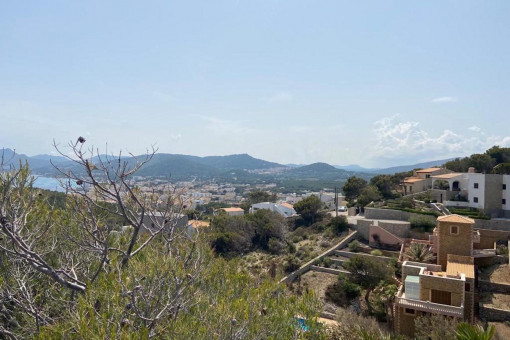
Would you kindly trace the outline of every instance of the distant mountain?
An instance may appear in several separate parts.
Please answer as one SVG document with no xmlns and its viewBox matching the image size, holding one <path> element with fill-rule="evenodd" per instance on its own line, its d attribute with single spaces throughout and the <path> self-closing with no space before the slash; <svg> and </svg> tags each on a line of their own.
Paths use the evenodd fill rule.
<svg viewBox="0 0 510 340">
<path fill-rule="evenodd" d="M 338 165 L 333 165 L 335 168 L 349 171 L 366 172 L 375 172 L 379 170 L 378 168 L 365 168 L 360 166 L 356 164 L 351 164 L 353 165 L 344 165 L 346 166 Z"/>
<path fill-rule="evenodd" d="M 333 166 L 326 163 L 319 162 L 315 163 L 301 167 L 293 168 L 282 173 L 282 176 L 290 178 L 298 179 L 313 180 L 345 180 L 351 176 L 356 175 L 365 178 L 369 178 L 374 176 L 371 174 L 367 174 L 349 171 L 338 169 Z"/>
<path fill-rule="evenodd" d="M 257 169 L 269 169 L 273 168 L 286 167 L 280 164 L 267 161 L 255 158 L 247 154 L 233 154 L 235 155 L 221 156 L 210 156 L 199 158 L 198 157 L 197 161 L 205 165 L 221 169 L 229 170 L 234 169 L 254 170 Z"/>
<path fill-rule="evenodd" d="M 383 174 L 393 174 L 399 172 L 403 172 L 413 170 L 419 168 L 427 168 L 436 166 L 439 167 L 445 163 L 451 160 L 456 159 L 454 158 L 450 158 L 448 159 L 438 160 L 419 163 L 411 165 L 405 165 L 386 168 L 382 169 L 378 169 L 374 171 L 369 171 L 374 173 Z"/>
</svg>

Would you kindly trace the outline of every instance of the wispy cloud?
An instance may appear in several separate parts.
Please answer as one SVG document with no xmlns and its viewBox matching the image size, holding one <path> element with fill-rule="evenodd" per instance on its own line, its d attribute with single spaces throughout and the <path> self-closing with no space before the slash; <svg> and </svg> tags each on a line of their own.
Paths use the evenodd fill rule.
<svg viewBox="0 0 510 340">
<path fill-rule="evenodd" d="M 265 101 L 271 103 L 290 102 L 293 100 L 293 96 L 290 92 L 286 91 L 282 91 L 265 98 L 264 96 L 263 101 Z"/>
<path fill-rule="evenodd" d="M 433 97 L 432 102 L 437 103 L 451 103 L 459 101 L 457 100 L 459 99 L 455 97 L 445 96 L 444 97 L 440 97 L 434 98 Z"/>
<path fill-rule="evenodd" d="M 467 129 L 474 132 L 481 132 L 481 128 L 477 126 L 472 126 Z"/>
</svg>

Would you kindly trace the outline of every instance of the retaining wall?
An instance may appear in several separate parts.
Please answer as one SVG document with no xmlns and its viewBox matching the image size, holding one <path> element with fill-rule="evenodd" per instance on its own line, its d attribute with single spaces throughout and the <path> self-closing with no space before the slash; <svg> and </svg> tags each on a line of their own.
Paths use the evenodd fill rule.
<svg viewBox="0 0 510 340">
<path fill-rule="evenodd" d="M 387 209 L 369 208 L 365 208 L 365 218 L 369 219 L 388 220 L 409 221 L 410 217 L 417 216 L 428 218 L 435 222 L 437 217 L 433 216 L 420 214 L 406 212 L 406 211 Z"/>
<path fill-rule="evenodd" d="M 492 307 L 490 307 L 482 303 L 479 303 L 479 315 L 480 319 L 487 321 L 506 321 L 510 320 L 510 310 L 505 310 Z"/>
<path fill-rule="evenodd" d="M 357 238 L 358 232 L 354 231 L 340 242 L 320 255 L 311 260 L 303 265 L 298 269 L 280 280 L 280 283 L 285 283 L 294 281 L 296 277 L 310 270 L 310 267 L 313 266 L 316 261 L 325 256 L 331 255 L 338 249 L 345 247 L 353 240 Z"/>
<path fill-rule="evenodd" d="M 485 280 L 479 279 L 478 283 L 479 289 L 480 291 L 489 292 L 494 292 L 506 294 L 510 294 L 510 282 L 509 284 L 501 283 L 496 283 Z"/>
</svg>

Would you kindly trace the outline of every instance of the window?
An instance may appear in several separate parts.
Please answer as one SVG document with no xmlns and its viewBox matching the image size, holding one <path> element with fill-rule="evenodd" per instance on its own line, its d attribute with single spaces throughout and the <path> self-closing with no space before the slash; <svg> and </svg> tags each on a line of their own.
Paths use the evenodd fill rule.
<svg viewBox="0 0 510 340">
<path fill-rule="evenodd" d="M 479 184 L 478 183 L 474 183 L 474 187 L 476 190 L 479 186 Z"/>
<path fill-rule="evenodd" d="M 502 190 L 506 190 L 506 184 L 502 184 Z"/>
<path fill-rule="evenodd" d="M 465 283 L 465 291 L 468 292 L 470 291 L 470 284 L 469 283 Z"/>
<path fill-rule="evenodd" d="M 450 234 L 457 235 L 458 235 L 459 231 L 458 230 L 458 226 L 450 226 Z"/>
<path fill-rule="evenodd" d="M 430 174 L 426 174 L 426 177 L 427 179 L 430 178 L 431 175 Z"/>
<path fill-rule="evenodd" d="M 474 197 L 473 200 L 474 203 L 478 203 L 478 197 Z"/>
<path fill-rule="evenodd" d="M 410 308 L 405 308 L 404 311 L 405 314 L 410 315 L 415 315 L 415 310 Z"/>
<path fill-rule="evenodd" d="M 502 199 L 502 204 L 505 205 L 506 203 L 506 199 Z"/>
</svg>

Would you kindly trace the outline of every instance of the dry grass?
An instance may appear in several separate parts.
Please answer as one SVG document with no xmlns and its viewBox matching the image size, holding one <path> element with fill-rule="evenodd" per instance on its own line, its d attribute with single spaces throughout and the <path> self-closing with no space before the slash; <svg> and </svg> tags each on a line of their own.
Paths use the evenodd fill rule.
<svg viewBox="0 0 510 340">
<path fill-rule="evenodd" d="M 508 264 L 498 264 L 490 267 L 486 269 L 482 272 L 481 278 L 485 280 L 490 280 L 491 282 L 498 283 L 506 283 L 506 284 L 510 283 L 510 265 Z"/>
</svg>

